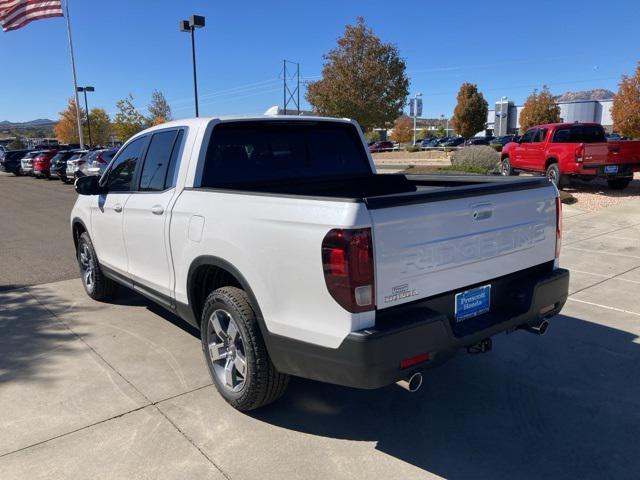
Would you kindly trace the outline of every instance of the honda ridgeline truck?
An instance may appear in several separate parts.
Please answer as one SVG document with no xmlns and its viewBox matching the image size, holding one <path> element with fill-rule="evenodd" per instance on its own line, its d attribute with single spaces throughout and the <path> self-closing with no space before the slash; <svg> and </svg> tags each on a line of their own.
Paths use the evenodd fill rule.
<svg viewBox="0 0 640 480">
<path fill-rule="evenodd" d="M 111 296 L 117 283 L 137 291 L 200 329 L 205 360 L 218 391 L 235 409 L 251 410 L 281 397 L 291 375 L 367 390 L 399 382 L 412 391 L 421 386 L 423 370 L 442 364 L 458 350 L 488 351 L 494 334 L 522 329 L 541 334 L 567 300 L 569 272 L 557 266 L 561 240 L 561 206 L 556 187 L 545 178 L 416 176 L 377 174 L 358 125 L 350 120 L 304 117 L 264 117 L 249 119 L 195 119 L 170 122 L 138 133 L 121 148 L 101 177 L 77 178 L 75 186 L 79 196 L 71 214 L 71 227 L 84 289 L 96 301 Z"/>
<path fill-rule="evenodd" d="M 596 123 L 560 123 L 540 125 L 528 129 L 518 142 L 507 143 L 502 151 L 501 174 L 506 175 L 513 175 L 521 171 L 543 173 L 559 187 L 564 186 L 570 177 L 576 177 L 586 181 L 599 177 L 607 181 L 609 188 L 619 190 L 626 188 L 633 178 L 633 173 L 640 170 L 640 141 L 607 141 L 603 127 Z"/>
</svg>

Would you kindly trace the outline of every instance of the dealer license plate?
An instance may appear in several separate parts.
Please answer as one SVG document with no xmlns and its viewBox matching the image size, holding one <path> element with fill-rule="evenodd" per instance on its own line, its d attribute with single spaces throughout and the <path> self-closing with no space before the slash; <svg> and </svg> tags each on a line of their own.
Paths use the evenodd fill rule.
<svg viewBox="0 0 640 480">
<path fill-rule="evenodd" d="M 491 285 L 487 285 L 478 287 L 459 293 L 455 295 L 455 317 L 457 323 L 473 317 L 486 313 L 490 310 L 490 297 Z"/>
<path fill-rule="evenodd" d="M 616 165 L 606 165 L 604 168 L 604 173 L 609 174 L 618 172 L 618 166 Z"/>
</svg>

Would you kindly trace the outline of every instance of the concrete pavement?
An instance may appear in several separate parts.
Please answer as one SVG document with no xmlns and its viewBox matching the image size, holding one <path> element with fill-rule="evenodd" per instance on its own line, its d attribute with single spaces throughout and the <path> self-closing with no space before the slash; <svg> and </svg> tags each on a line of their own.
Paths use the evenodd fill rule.
<svg viewBox="0 0 640 480">
<path fill-rule="evenodd" d="M 36 478 L 229 478 L 233 479 L 332 478 L 492 478 L 636 478 L 640 468 L 640 451 L 637 440 L 640 429 L 640 295 L 640 199 L 593 214 L 565 205 L 562 265 L 572 269 L 571 299 L 543 338 L 521 332 L 495 337 L 492 353 L 473 357 L 462 353 L 445 366 L 427 373 L 423 389 L 412 395 L 394 386 L 376 391 L 361 391 L 295 379 L 281 402 L 249 415 L 235 412 L 215 392 L 202 359 L 197 333 L 184 322 L 123 288 L 115 303 L 97 303 L 87 298 L 78 279 L 0 292 L 0 479 Z"/>
</svg>

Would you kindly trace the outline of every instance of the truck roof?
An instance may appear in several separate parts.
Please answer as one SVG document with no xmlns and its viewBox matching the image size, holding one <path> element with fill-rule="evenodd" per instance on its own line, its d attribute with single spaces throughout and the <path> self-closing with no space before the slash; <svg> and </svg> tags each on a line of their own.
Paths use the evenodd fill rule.
<svg viewBox="0 0 640 480">
<path fill-rule="evenodd" d="M 563 128 L 575 126 L 601 126 L 601 124 L 593 122 L 566 122 L 562 123 L 553 123 L 543 124 L 537 125 L 530 128 Z"/>
<path fill-rule="evenodd" d="M 228 122 L 235 121 L 300 121 L 304 122 L 315 121 L 325 121 L 349 123 L 353 123 L 352 119 L 344 118 L 339 118 L 315 116 L 279 115 L 260 115 L 258 116 L 231 116 L 209 117 L 187 118 L 174 120 L 151 127 L 140 132 L 133 137 L 146 133 L 167 128 L 185 126 L 194 128 L 209 124 L 212 121 Z"/>
</svg>

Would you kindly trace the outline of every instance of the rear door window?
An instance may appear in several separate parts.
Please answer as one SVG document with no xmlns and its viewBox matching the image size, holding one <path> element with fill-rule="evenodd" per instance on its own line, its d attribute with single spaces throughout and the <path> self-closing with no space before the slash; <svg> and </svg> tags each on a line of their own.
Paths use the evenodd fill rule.
<svg viewBox="0 0 640 480">
<path fill-rule="evenodd" d="M 139 191 L 162 191 L 175 185 L 174 174 L 178 151 L 179 150 L 182 137 L 182 130 L 168 130 L 153 134 L 147 152 L 142 170 Z"/>
</svg>

